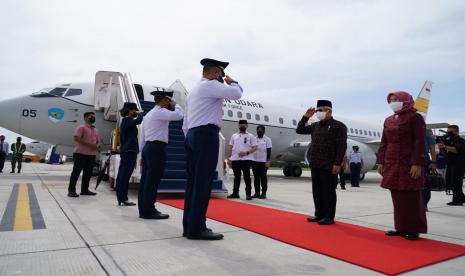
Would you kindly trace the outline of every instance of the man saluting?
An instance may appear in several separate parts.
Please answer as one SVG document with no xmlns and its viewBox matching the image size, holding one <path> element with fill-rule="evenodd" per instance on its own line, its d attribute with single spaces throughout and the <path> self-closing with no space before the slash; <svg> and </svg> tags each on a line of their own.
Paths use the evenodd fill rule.
<svg viewBox="0 0 465 276">
<path fill-rule="evenodd" d="M 317 109 L 313 108 L 308 109 L 297 126 L 296 132 L 299 134 L 310 134 L 312 137 L 310 146 L 307 157 L 310 163 L 312 178 L 312 190 L 315 208 L 315 217 L 307 219 L 310 222 L 317 222 L 321 225 L 327 225 L 334 224 L 337 197 L 336 194 L 337 179 L 347 146 L 347 127 L 341 122 L 332 118 L 332 102 L 325 100 L 319 100 L 317 103 Z M 315 114 L 319 122 L 317 122 L 307 125 L 308 120 Z"/>
<path fill-rule="evenodd" d="M 187 98 L 185 119 L 183 128 L 186 134 L 185 142 L 187 165 L 187 175 L 188 179 L 185 194 L 185 200 L 183 222 L 184 236 L 190 239 L 215 240 L 222 239 L 224 235 L 210 231 L 206 226 L 206 216 L 211 190 L 211 186 L 218 160 L 219 144 L 219 132 L 221 128 L 223 99 L 239 99 L 242 95 L 242 89 L 237 82 L 224 74 L 224 70 L 230 63 L 209 59 L 204 59 L 200 62 L 203 66 L 203 77 L 192 90 Z M 223 84 L 224 80 L 227 85 Z"/>
</svg>

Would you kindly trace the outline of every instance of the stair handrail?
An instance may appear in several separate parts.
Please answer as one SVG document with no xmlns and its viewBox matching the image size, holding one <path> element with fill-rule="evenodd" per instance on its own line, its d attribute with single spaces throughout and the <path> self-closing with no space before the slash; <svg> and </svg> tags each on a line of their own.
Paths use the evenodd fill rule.
<svg viewBox="0 0 465 276">
<path fill-rule="evenodd" d="M 224 180 L 225 171 L 224 164 L 225 156 L 225 152 L 226 140 L 222 133 L 220 131 L 219 136 L 219 150 L 217 168 L 218 176 L 218 180 Z"/>
</svg>

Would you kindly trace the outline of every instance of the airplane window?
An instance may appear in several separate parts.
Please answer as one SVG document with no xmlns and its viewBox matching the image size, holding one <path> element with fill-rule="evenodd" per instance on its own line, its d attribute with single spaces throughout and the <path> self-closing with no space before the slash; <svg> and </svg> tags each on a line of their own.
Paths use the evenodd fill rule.
<svg viewBox="0 0 465 276">
<path fill-rule="evenodd" d="M 363 135 L 363 131 L 361 130 L 359 130 L 360 135 Z"/>
<path fill-rule="evenodd" d="M 295 120 L 293 120 L 293 125 L 296 126 L 297 125 L 297 121 Z"/>
<path fill-rule="evenodd" d="M 66 88 L 60 88 L 58 87 L 53 89 L 48 93 L 54 96 L 60 97 L 63 96 L 64 92 L 68 89 Z"/>
<path fill-rule="evenodd" d="M 350 133 L 354 133 L 354 132 L 353 128 L 350 128 Z"/>
<path fill-rule="evenodd" d="M 82 90 L 80 89 L 78 89 L 70 88 L 67 92 L 65 96 L 67 97 L 71 96 L 75 96 L 80 95 L 82 94 Z"/>
<path fill-rule="evenodd" d="M 228 110 L 228 115 L 229 117 L 233 117 L 233 112 L 230 110 Z"/>
<path fill-rule="evenodd" d="M 246 113 L 246 118 L 250 120 L 251 118 L 251 114 L 250 113 Z"/>
<path fill-rule="evenodd" d="M 378 137 L 381 137 L 381 135 L 379 131 L 378 133 Z"/>
<path fill-rule="evenodd" d="M 355 133 L 358 134 L 358 129 L 355 129 Z"/>
<path fill-rule="evenodd" d="M 367 131 L 365 129 L 364 131 L 364 135 L 368 135 Z"/>
<path fill-rule="evenodd" d="M 255 120 L 260 121 L 260 115 L 259 114 L 255 114 Z"/>
<path fill-rule="evenodd" d="M 283 118 L 279 118 L 279 123 L 281 124 L 285 123 L 284 122 Z"/>
<path fill-rule="evenodd" d="M 224 110 L 222 110 L 222 116 L 224 116 Z"/>
<path fill-rule="evenodd" d="M 371 131 L 368 132 L 370 137 L 371 135 L 372 137 L 372 132 Z"/>
<path fill-rule="evenodd" d="M 265 122 L 268 122 L 269 120 L 269 118 L 266 114 L 264 117 Z"/>
<path fill-rule="evenodd" d="M 238 111 L 237 113 L 237 117 L 240 118 L 242 118 L 242 112 Z"/>
</svg>

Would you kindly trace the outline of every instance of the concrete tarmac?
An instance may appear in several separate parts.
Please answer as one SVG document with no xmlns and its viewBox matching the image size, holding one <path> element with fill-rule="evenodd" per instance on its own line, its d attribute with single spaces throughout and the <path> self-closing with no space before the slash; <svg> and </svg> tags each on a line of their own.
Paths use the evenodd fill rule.
<svg viewBox="0 0 465 276">
<path fill-rule="evenodd" d="M 11 213 L 12 203 L 8 200 L 15 189 L 23 196 L 28 196 L 27 183 L 33 184 L 28 194 L 36 197 L 46 229 L 35 229 L 36 223 L 11 226 L 17 230 L 0 232 L 0 275 L 245 275 L 378 275 L 376 272 L 287 244 L 224 223 L 208 220 L 209 227 L 225 235 L 225 239 L 220 241 L 193 241 L 182 237 L 182 211 L 162 204 L 156 204 L 160 211 L 170 214 L 170 219 L 161 221 L 139 219 L 137 207 L 118 207 L 115 195 L 106 182 L 102 183 L 94 197 L 67 198 L 67 187 L 72 165 L 23 164 L 23 171 L 20 175 L 8 173 L 8 162 L 4 173 L 0 175 L 0 215 Z M 360 188 L 352 188 L 349 183 L 346 190 L 338 189 L 337 221 L 341 221 L 383 230 L 393 229 L 392 203 L 389 192 L 379 187 L 381 178 L 374 172 L 368 173 Z M 266 200 L 255 199 L 246 203 L 261 205 L 306 214 L 314 214 L 311 190 L 311 179 L 307 170 L 301 178 L 286 178 L 277 170 L 270 170 L 268 196 Z M 452 198 L 443 192 L 433 192 L 427 215 L 429 232 L 426 238 L 465 245 L 465 206 L 446 206 Z M 405 275 L 465 275 L 465 256 L 409 272 Z M 130 190 L 130 200 L 137 202 L 137 190 Z M 245 202 L 245 188 L 242 182 L 240 201 Z M 232 175 L 226 183 L 228 189 L 232 190 Z M 92 189 L 97 179 L 93 178 L 91 184 Z M 18 201 L 16 205 L 30 204 Z M 1 223 L 8 224 L 6 219 Z M 33 218 L 38 214 L 34 211 Z"/>
</svg>

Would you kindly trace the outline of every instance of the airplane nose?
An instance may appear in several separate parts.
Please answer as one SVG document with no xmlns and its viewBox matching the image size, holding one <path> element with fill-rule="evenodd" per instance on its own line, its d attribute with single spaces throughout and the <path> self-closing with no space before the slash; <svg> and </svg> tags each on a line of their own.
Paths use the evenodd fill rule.
<svg viewBox="0 0 465 276">
<path fill-rule="evenodd" d="M 22 97 L 18 97 L 16 98 L 0 101 L 0 126 L 11 131 L 18 133 L 20 132 L 21 111 L 22 105 Z"/>
</svg>

